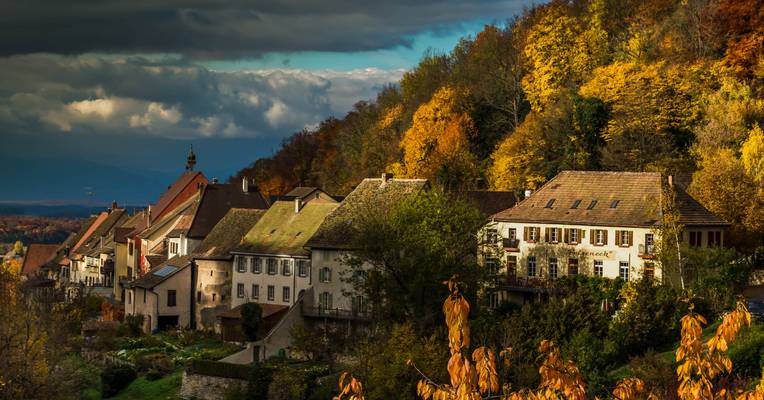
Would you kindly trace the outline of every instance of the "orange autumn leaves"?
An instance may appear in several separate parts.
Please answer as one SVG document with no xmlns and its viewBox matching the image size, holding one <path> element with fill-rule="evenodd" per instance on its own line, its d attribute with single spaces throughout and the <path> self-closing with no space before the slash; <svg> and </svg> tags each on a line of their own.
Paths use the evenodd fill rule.
<svg viewBox="0 0 764 400">
<path fill-rule="evenodd" d="M 462 104 L 465 93 L 452 87 L 446 86 L 436 91 L 431 100 L 421 105 L 414 114 L 411 127 L 406 130 L 400 144 L 403 154 L 402 162 L 393 164 L 390 169 L 398 176 L 434 179 L 446 177 L 464 177 L 475 176 L 479 173 L 476 157 L 471 153 L 469 139 L 477 134 L 473 120 Z"/>
<path fill-rule="evenodd" d="M 539 369 L 540 383 L 537 389 L 526 388 L 514 391 L 508 383 L 500 387 L 496 356 L 492 350 L 486 347 L 480 347 L 474 350 L 470 359 L 466 356 L 470 345 L 469 304 L 460 293 L 458 281 L 454 277 L 444 283 L 449 287 L 450 293 L 443 306 L 448 331 L 449 347 L 451 355 L 447 366 L 451 384 L 440 384 L 433 381 L 410 360 L 408 362 L 422 377 L 415 390 L 422 400 L 474 400 L 493 399 L 516 400 L 587 400 L 586 385 L 575 362 L 563 358 L 559 349 L 550 341 L 545 340 L 540 343 L 539 350 L 543 360 Z M 681 319 L 682 339 L 676 354 L 677 367 L 676 372 L 679 383 L 678 396 L 681 400 L 719 399 L 730 400 L 764 400 L 764 379 L 755 390 L 732 393 L 731 389 L 717 382 L 720 375 L 732 373 L 732 363 L 726 355 L 729 346 L 742 328 L 751 324 L 751 314 L 741 301 L 735 310 L 726 314 L 714 335 L 706 342 L 702 342 L 702 328 L 707 323 L 703 317 L 695 313 L 691 304 L 689 313 Z M 657 396 L 647 390 L 645 382 L 636 378 L 622 379 L 612 390 L 610 398 L 625 400 L 658 400 Z M 364 400 L 363 388 L 359 380 L 353 377 L 348 382 L 346 372 L 340 379 L 340 394 L 335 400 Z M 508 365 L 512 349 L 507 347 L 499 353 L 499 357 Z"/>
</svg>

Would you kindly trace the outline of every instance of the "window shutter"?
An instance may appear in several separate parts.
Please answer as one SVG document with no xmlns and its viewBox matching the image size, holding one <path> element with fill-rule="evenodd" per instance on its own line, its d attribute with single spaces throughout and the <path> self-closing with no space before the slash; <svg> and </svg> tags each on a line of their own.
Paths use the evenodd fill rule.
<svg viewBox="0 0 764 400">
<path fill-rule="evenodd" d="M 632 246 L 633 242 L 633 231 L 628 231 L 628 246 Z"/>
<path fill-rule="evenodd" d="M 608 232 L 607 230 L 603 230 L 603 244 L 606 245 L 608 244 Z"/>
<path fill-rule="evenodd" d="M 615 242 L 616 246 L 620 246 L 622 244 L 621 241 L 621 231 L 617 230 L 615 232 Z"/>
<path fill-rule="evenodd" d="M 563 235 L 564 235 L 563 239 L 564 243 L 569 244 L 570 242 L 570 228 L 565 228 L 564 231 Z"/>
<path fill-rule="evenodd" d="M 544 241 L 548 243 L 550 239 L 550 228 L 546 227 L 548 228 L 545 228 L 545 239 Z"/>
<path fill-rule="evenodd" d="M 578 229 L 578 236 L 579 234 L 578 241 L 579 243 L 583 243 L 583 240 L 585 236 L 586 230 L 582 229 Z"/>
<path fill-rule="evenodd" d="M 523 238 L 526 242 L 529 241 L 529 226 L 528 228 L 527 226 L 523 228 Z"/>
<path fill-rule="evenodd" d="M 596 234 L 594 229 L 590 229 L 590 244 L 594 245 L 595 243 L 596 245 Z"/>
</svg>

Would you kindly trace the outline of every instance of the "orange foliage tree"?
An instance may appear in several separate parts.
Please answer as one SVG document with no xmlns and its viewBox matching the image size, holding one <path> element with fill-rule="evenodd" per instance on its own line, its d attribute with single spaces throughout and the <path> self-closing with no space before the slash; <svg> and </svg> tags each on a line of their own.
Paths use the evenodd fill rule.
<svg viewBox="0 0 764 400">
<path fill-rule="evenodd" d="M 537 389 L 524 388 L 514 392 L 508 382 L 500 387 L 496 354 L 487 347 L 477 347 L 468 358 L 470 343 L 469 304 L 460 292 L 456 276 L 445 282 L 450 292 L 443 305 L 448 332 L 449 349 L 451 354 L 447 367 L 450 383 L 443 384 L 432 381 L 412 360 L 407 361 L 422 377 L 416 388 L 418 396 L 424 400 L 479 400 L 492 399 L 515 400 L 583 400 L 587 398 L 586 385 L 578 368 L 573 361 L 564 359 L 553 342 L 546 340 L 541 342 L 539 348 L 543 361 L 539 369 L 540 383 Z M 713 337 L 706 342 L 702 342 L 702 327 L 707 323 L 704 318 L 693 311 L 694 307 L 690 304 L 690 313 L 682 318 L 682 341 L 675 355 L 678 365 L 676 372 L 679 382 L 678 397 L 683 400 L 719 399 L 742 400 L 764 400 L 764 379 L 754 390 L 748 391 L 739 390 L 733 394 L 730 388 L 717 383 L 719 376 L 732 373 L 732 361 L 725 355 L 729 344 L 734 341 L 741 328 L 751 324 L 751 315 L 743 302 L 739 302 L 736 309 L 726 314 Z M 657 400 L 656 395 L 646 392 L 646 384 L 638 378 L 625 378 L 617 383 L 610 394 L 610 398 L 625 400 Z M 365 400 L 362 383 L 356 378 L 344 373 L 340 379 L 340 393 L 334 400 Z M 509 365 L 512 348 L 508 346 L 498 354 L 505 364 Z"/>
</svg>

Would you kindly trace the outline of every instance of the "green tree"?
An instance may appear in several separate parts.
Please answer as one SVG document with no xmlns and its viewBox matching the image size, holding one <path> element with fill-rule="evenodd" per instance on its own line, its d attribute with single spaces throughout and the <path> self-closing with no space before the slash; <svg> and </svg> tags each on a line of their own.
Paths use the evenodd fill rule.
<svg viewBox="0 0 764 400">
<path fill-rule="evenodd" d="M 444 293 L 444 287 L 438 283 L 456 273 L 467 282 L 472 294 L 477 290 L 481 275 L 475 259 L 477 244 L 476 234 L 484 222 L 484 216 L 471 205 L 440 190 L 434 189 L 399 203 L 388 210 L 368 210 L 358 218 L 359 233 L 352 240 L 353 248 L 358 249 L 347 261 L 353 267 L 354 273 L 343 278 L 353 283 L 358 291 L 366 297 L 373 315 L 381 327 L 388 326 L 395 322 L 413 321 L 416 332 L 428 332 L 440 322 L 440 314 L 431 312 L 439 305 L 439 293 Z"/>
<path fill-rule="evenodd" d="M 14 243 L 13 250 L 14 251 L 16 255 L 20 256 L 24 255 L 24 247 L 23 243 L 19 240 Z"/>
</svg>

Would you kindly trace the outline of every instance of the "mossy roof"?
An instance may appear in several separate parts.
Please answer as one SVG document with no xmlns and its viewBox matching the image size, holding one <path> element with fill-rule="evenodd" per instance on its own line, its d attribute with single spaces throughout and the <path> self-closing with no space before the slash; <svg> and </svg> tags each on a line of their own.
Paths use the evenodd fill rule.
<svg viewBox="0 0 764 400">
<path fill-rule="evenodd" d="M 232 208 L 225 215 L 212 229 L 203 241 L 199 245 L 194 253 L 194 258 L 201 259 L 229 259 L 231 256 L 230 251 L 240 244 L 243 238 L 255 225 L 266 212 L 266 210 L 260 209 L 252 209 Z"/>
</svg>

